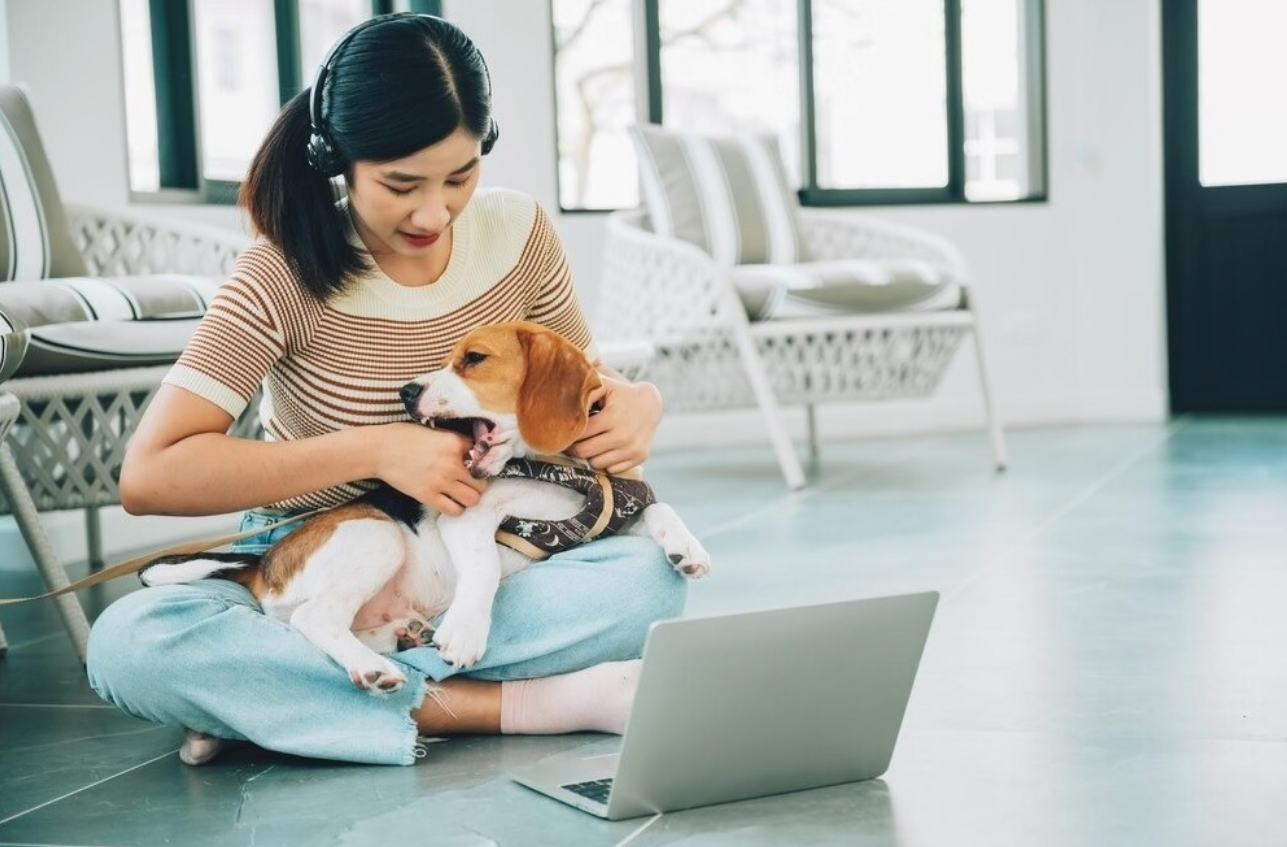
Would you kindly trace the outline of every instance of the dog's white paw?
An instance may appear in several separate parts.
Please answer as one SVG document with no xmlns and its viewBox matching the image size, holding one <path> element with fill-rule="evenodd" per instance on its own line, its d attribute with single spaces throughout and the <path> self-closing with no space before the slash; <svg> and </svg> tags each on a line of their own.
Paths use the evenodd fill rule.
<svg viewBox="0 0 1287 847">
<path fill-rule="evenodd" d="M 706 576 L 710 570 L 710 557 L 708 553 L 698 540 L 690 536 L 687 543 L 674 548 L 664 547 L 668 558 L 676 571 L 686 577 L 694 579 Z"/>
<path fill-rule="evenodd" d="M 350 665 L 346 669 L 354 685 L 375 695 L 388 695 L 400 689 L 407 683 L 407 677 L 392 663 L 380 656 L 374 654 L 371 659 Z"/>
<path fill-rule="evenodd" d="M 483 616 L 453 613 L 450 609 L 443 619 L 441 624 L 433 634 L 433 640 L 441 657 L 447 662 L 460 668 L 467 668 L 477 663 L 485 651 L 490 628 L 490 619 Z"/>
<path fill-rule="evenodd" d="M 710 572 L 711 557 L 699 540 L 695 537 L 670 506 L 658 503 L 650 506 L 643 514 L 649 533 L 662 548 L 675 570 L 686 577 L 699 578 Z"/>
</svg>

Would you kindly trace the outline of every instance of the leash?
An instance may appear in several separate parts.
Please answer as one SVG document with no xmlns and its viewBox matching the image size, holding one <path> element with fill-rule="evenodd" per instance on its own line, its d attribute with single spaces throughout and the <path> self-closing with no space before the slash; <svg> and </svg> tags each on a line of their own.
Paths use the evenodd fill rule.
<svg viewBox="0 0 1287 847">
<path fill-rule="evenodd" d="M 270 532 L 278 527 L 298 522 L 326 511 L 331 507 L 322 507 L 287 518 L 265 526 L 228 535 L 179 544 L 157 551 L 138 556 L 112 566 L 58 589 L 29 597 L 0 599 L 0 606 L 52 598 L 105 582 L 120 576 L 137 572 L 149 563 L 159 558 L 174 555 L 185 555 L 203 552 L 249 537 Z"/>
</svg>

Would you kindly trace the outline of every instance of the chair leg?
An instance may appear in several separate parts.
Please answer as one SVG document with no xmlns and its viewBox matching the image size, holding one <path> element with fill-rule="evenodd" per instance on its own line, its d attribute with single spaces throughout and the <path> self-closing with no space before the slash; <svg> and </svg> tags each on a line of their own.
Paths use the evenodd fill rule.
<svg viewBox="0 0 1287 847">
<path fill-rule="evenodd" d="M 820 448 L 817 425 L 816 406 L 814 403 L 806 403 L 805 406 L 809 452 L 811 460 L 816 462 L 820 456 Z"/>
<path fill-rule="evenodd" d="M 14 459 L 8 444 L 0 443 L 0 486 L 25 542 L 35 561 L 48 591 L 55 590 L 71 583 L 63 566 L 59 561 L 39 519 L 38 512 Z M 89 624 L 83 609 L 74 594 L 66 594 L 53 598 L 82 664 L 86 661 Z"/>
<path fill-rule="evenodd" d="M 988 370 L 976 314 L 976 322 L 973 329 L 973 344 L 975 351 L 980 383 L 991 444 L 997 471 L 1004 471 L 1007 466 L 1007 454 L 1002 423 L 993 398 Z"/>
<path fill-rule="evenodd" d="M 85 509 L 87 552 L 88 563 L 90 571 L 97 571 L 103 568 L 101 521 L 99 508 L 95 506 L 90 506 Z"/>
<path fill-rule="evenodd" d="M 793 490 L 802 489 L 806 483 L 805 476 L 781 414 L 781 410 L 766 374 L 753 338 L 745 327 L 737 327 L 734 333 L 735 341 L 738 345 L 743 366 L 763 416 L 783 474 L 788 487 Z"/>
</svg>

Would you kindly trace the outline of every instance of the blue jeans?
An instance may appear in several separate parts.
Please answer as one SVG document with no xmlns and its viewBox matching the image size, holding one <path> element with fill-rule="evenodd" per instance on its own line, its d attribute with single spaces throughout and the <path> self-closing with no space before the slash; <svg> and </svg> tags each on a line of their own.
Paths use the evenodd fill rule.
<svg viewBox="0 0 1287 847">
<path fill-rule="evenodd" d="M 344 670 L 291 626 L 263 614 L 255 598 L 241 584 L 209 578 L 188 584 L 144 588 L 119 599 L 101 614 L 91 630 L 88 659 L 89 682 L 104 700 L 141 719 L 190 728 L 222 738 L 248 740 L 264 748 L 297 755 L 365 763 L 410 765 L 417 759 L 417 730 L 411 715 L 424 698 L 428 679 L 443 680 L 457 673 L 432 647 L 418 647 L 390 657 L 405 667 L 410 683 L 389 696 L 374 696 L 353 686 Z M 483 680 L 513 680 L 570 672 L 603 662 L 639 657 L 650 623 L 681 614 L 687 587 L 652 540 L 618 536 L 583 545 L 542 561 L 503 581 L 497 594 L 487 652 L 466 675 Z M 242 526 L 249 528 L 264 517 L 251 512 Z M 258 536 L 240 543 L 244 549 L 254 549 Z"/>
</svg>

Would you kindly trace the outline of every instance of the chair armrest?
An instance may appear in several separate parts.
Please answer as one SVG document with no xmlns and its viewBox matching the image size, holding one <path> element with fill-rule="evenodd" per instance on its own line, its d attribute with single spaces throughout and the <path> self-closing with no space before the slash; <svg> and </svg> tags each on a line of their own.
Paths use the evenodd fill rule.
<svg viewBox="0 0 1287 847">
<path fill-rule="evenodd" d="M 899 258 L 925 260 L 949 274 L 957 281 L 963 283 L 969 280 L 969 267 L 962 253 L 948 240 L 926 231 L 871 217 L 861 212 L 806 208 L 798 210 L 798 218 L 807 256 L 810 260 Z"/>
<path fill-rule="evenodd" d="M 639 210 L 609 213 L 606 224 L 602 281 L 596 297 L 594 326 L 601 337 L 616 340 L 645 339 L 652 341 L 683 338 L 732 320 L 734 315 L 745 315 L 726 271 L 695 245 L 680 240 L 657 235 L 646 229 L 646 215 Z"/>
<path fill-rule="evenodd" d="M 238 256 L 251 242 L 250 237 L 234 230 L 124 209 L 68 204 L 66 209 L 73 242 L 84 257 L 90 274 L 98 276 L 121 276 L 159 273 L 190 274 L 224 278 L 231 272 Z"/>
</svg>

